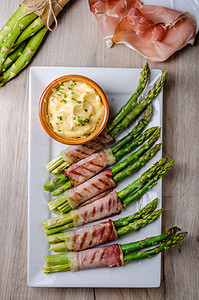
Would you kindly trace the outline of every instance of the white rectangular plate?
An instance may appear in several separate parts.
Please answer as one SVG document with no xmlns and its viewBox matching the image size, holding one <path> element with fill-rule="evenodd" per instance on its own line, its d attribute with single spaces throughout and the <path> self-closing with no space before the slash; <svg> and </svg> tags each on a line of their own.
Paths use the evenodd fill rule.
<svg viewBox="0 0 199 300">
<path fill-rule="evenodd" d="M 28 223 L 28 285 L 40 287 L 157 287 L 160 285 L 161 263 L 161 255 L 152 258 L 134 262 L 128 264 L 123 267 L 91 270 L 76 272 L 68 272 L 49 274 L 43 274 L 41 268 L 45 266 L 45 257 L 49 254 L 48 249 L 49 246 L 46 239 L 42 225 L 43 220 L 53 216 L 49 211 L 46 201 L 50 200 L 49 192 L 43 192 L 43 183 L 50 178 L 44 167 L 46 163 L 59 154 L 59 153 L 65 146 L 56 142 L 49 137 L 43 129 L 40 123 L 38 113 L 38 105 L 40 96 L 47 85 L 56 78 L 68 74 L 80 74 L 89 77 L 98 83 L 106 93 L 109 102 L 111 114 L 115 114 L 124 103 L 128 100 L 135 89 L 140 75 L 141 70 L 137 69 L 117 68 L 85 68 L 53 67 L 33 67 L 30 71 L 30 103 L 29 110 L 30 116 L 29 123 L 29 166 Z M 125 208 L 120 216 L 124 217 L 131 214 L 157 197 L 159 198 L 158 208 L 161 207 L 162 188 L 160 180 L 156 186 L 139 200 Z M 120 239 L 118 243 L 125 243 L 141 239 L 161 233 L 161 218 L 160 218 L 139 231 L 129 234 Z M 153 115 L 152 119 L 147 127 L 158 126 L 162 126 L 162 111 L 163 97 L 162 91 L 153 102 Z M 126 179 L 117 186 L 116 190 L 120 190 L 134 180 L 154 163 L 162 157 L 161 149 L 152 160 L 145 165 L 140 171 Z M 151 70 L 150 83 L 145 89 L 144 94 L 149 90 L 154 82 L 161 75 L 161 70 Z M 116 138 L 117 140 L 127 134 L 135 124 L 135 123 Z M 161 136 L 157 142 L 161 142 Z M 117 215 L 114 219 L 118 219 Z"/>
</svg>

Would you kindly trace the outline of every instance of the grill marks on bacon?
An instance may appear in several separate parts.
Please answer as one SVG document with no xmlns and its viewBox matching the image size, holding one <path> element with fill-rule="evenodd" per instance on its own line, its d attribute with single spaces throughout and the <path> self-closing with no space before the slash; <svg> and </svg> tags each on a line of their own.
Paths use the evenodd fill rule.
<svg viewBox="0 0 199 300">
<path fill-rule="evenodd" d="M 65 174 L 70 180 L 73 186 L 75 187 L 79 185 L 105 169 L 106 167 L 111 165 L 115 163 L 116 159 L 114 155 L 112 153 L 111 149 L 109 148 L 94 154 L 90 156 L 85 159 L 78 162 L 78 163 L 74 164 L 67 169 L 65 170 Z"/>
<path fill-rule="evenodd" d="M 114 182 L 112 173 L 110 169 L 106 170 L 78 186 L 65 192 L 66 199 L 67 199 L 72 209 L 84 202 L 98 195 L 99 194 L 116 186 L 115 182 Z"/>
<path fill-rule="evenodd" d="M 183 47 L 188 43 L 193 44 L 195 38 L 196 28 L 195 20 L 192 15 L 161 6 L 149 5 L 144 5 L 139 1 L 124 0 L 116 1 L 122 8 L 117 11 L 119 15 L 114 15 L 114 11 L 118 7 L 114 0 L 90 0 L 90 8 L 96 17 L 105 37 L 111 39 L 113 43 L 125 43 L 130 45 L 143 56 L 153 61 L 164 61 L 175 52 Z M 115 16 L 115 20 L 111 17 Z M 120 4 L 125 3 L 123 6 Z"/>
<path fill-rule="evenodd" d="M 115 205 L 114 197 L 110 197 L 112 196 L 108 197 L 108 199 L 107 203 L 101 203 L 100 210 L 101 215 L 105 209 L 108 213 L 109 214 L 111 213 L 111 209 L 113 205 L 114 203 Z M 91 211 L 91 217 L 94 219 L 97 214 L 98 213 L 97 208 L 94 204 Z M 85 224 L 87 220 L 89 216 L 88 217 L 88 212 L 89 211 L 85 210 L 84 215 L 81 216 L 83 217 Z M 116 210 L 118 210 L 118 203 L 116 203 Z M 111 195 L 113 195 L 112 193 Z"/>
<path fill-rule="evenodd" d="M 110 189 L 92 198 L 81 204 L 81 206 L 84 206 L 94 202 L 95 201 L 101 198 L 105 197 L 105 196 L 113 191 L 113 189 L 114 188 Z"/>
<path fill-rule="evenodd" d="M 103 202 L 100 207 L 100 213 L 102 213 L 104 208 L 103 206 Z"/>
<path fill-rule="evenodd" d="M 109 144 L 114 141 L 114 138 L 113 138 L 104 131 L 101 134 L 92 141 L 90 142 L 88 142 L 83 145 L 72 146 L 68 147 L 62 151 L 60 153 L 63 159 L 70 164 L 71 164 L 85 158 L 101 149 L 105 146 Z"/>
<path fill-rule="evenodd" d="M 106 246 L 98 248 L 86 250 L 79 252 L 76 253 L 77 259 L 77 266 L 78 270 L 92 269 L 96 268 L 111 267 L 115 267 L 123 265 L 123 257 L 122 252 L 119 245 L 117 244 L 113 244 L 115 245 Z"/>
<path fill-rule="evenodd" d="M 80 226 L 84 224 L 92 222 L 114 215 L 118 214 L 122 211 L 123 207 L 121 202 L 119 198 L 118 197 L 117 192 L 112 192 L 114 193 L 109 194 L 103 198 L 99 199 L 92 203 L 85 206 L 79 208 L 79 209 L 71 211 L 71 215 L 73 219 L 74 226 Z"/>
</svg>

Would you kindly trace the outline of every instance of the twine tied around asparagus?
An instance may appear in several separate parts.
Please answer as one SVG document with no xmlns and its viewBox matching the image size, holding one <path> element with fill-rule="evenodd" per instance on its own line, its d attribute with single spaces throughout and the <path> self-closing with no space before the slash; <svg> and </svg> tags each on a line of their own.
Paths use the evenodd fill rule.
<svg viewBox="0 0 199 300">
<path fill-rule="evenodd" d="M 34 4 L 32 5 L 28 2 L 32 2 L 30 1 L 26 0 L 22 3 L 31 11 L 29 11 L 22 16 L 18 21 L 17 23 L 19 23 L 22 18 L 32 13 L 36 13 L 41 18 L 45 25 L 48 30 L 52 32 L 53 31 L 57 29 L 57 19 L 56 17 L 59 12 L 57 13 L 55 13 L 53 6 L 53 4 L 58 6 L 60 11 L 62 10 L 64 5 L 62 6 L 59 2 L 59 0 L 39 0 L 40 3 L 36 3 L 38 2 L 37 0 L 35 1 L 33 0 Z M 44 10 L 47 9 L 48 6 L 47 19 L 45 20 L 41 16 Z M 52 28 L 51 29 L 51 25 L 53 22 L 54 21 L 55 23 L 54 27 Z M 51 18 L 54 20 L 51 22 Z M 17 25 L 16 23 L 15 26 Z"/>
</svg>

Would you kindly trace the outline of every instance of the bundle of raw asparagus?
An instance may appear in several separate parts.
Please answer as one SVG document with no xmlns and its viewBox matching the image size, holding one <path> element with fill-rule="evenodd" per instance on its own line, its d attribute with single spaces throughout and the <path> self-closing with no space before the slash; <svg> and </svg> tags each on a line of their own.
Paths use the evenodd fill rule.
<svg viewBox="0 0 199 300">
<path fill-rule="evenodd" d="M 54 18 L 56 20 L 55 14 L 56 16 L 59 12 L 61 10 L 57 10 L 54 4 L 50 11 L 48 4 L 48 1 L 34 1 L 34 7 L 31 0 L 26 0 L 19 8 L 12 16 L 0 31 L 0 86 L 4 85 L 7 82 L 15 76 L 28 64 L 40 45 L 52 21 L 52 16 L 55 11 Z M 61 8 L 70 0 L 58 0 L 56 4 L 58 5 L 60 1 Z M 50 18 L 50 23 L 46 22 L 44 22 Z M 45 14 L 40 14 L 41 11 Z M 37 16 L 40 15 L 41 18 Z M 46 9 L 48 10 L 46 13 Z M 47 16 L 45 15 L 47 12 Z"/>
</svg>

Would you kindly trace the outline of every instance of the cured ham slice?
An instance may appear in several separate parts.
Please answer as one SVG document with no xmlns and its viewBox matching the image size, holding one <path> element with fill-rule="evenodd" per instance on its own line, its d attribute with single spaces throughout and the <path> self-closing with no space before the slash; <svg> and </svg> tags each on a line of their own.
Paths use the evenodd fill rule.
<svg viewBox="0 0 199 300">
<path fill-rule="evenodd" d="M 90 156 L 85 159 L 78 165 L 78 163 L 75 164 L 68 168 L 65 172 L 66 176 L 70 179 L 73 186 L 75 187 L 86 181 L 95 175 L 99 173 L 107 167 L 115 163 L 116 159 L 114 155 L 112 153 L 111 149 L 105 149 L 105 150 L 94 154 Z"/>
<path fill-rule="evenodd" d="M 60 153 L 64 161 L 68 162 L 69 165 L 80 160 L 85 158 L 101 149 L 105 146 L 114 141 L 114 139 L 104 131 L 101 134 L 92 141 L 90 142 L 88 142 L 83 145 L 70 146 L 65 149 Z"/>
<path fill-rule="evenodd" d="M 81 204 L 81 206 L 84 206 L 94 202 L 99 199 L 104 197 L 108 194 L 112 192 L 114 189 L 113 188 L 108 190 L 104 192 L 103 192 L 100 194 L 92 198 Z"/>
<path fill-rule="evenodd" d="M 91 12 L 94 14 L 99 24 L 101 30 L 106 40 L 107 45 L 108 47 L 112 46 L 112 42 L 111 40 L 114 34 L 115 28 L 117 27 L 123 16 L 128 10 L 131 6 L 138 8 L 142 7 L 142 2 L 138 0 L 89 0 L 89 4 Z"/>
<path fill-rule="evenodd" d="M 118 214 L 122 211 L 123 207 L 121 202 L 117 194 L 117 192 L 112 192 L 114 193 L 109 194 L 103 198 L 99 199 L 92 203 L 79 208 L 79 209 L 71 211 L 70 213 L 72 217 L 74 226 L 77 227 L 87 223 L 97 221 L 97 220 L 112 216 Z"/>
<path fill-rule="evenodd" d="M 90 249 L 79 252 L 72 252 L 68 253 L 68 258 L 71 272 L 72 271 L 91 269 L 98 268 L 111 267 L 115 267 L 123 265 L 123 253 L 119 245 L 117 244 L 113 244 L 115 245 L 106 246 L 98 248 Z"/>
<path fill-rule="evenodd" d="M 139 10 L 133 7 L 131 7 L 118 26 L 115 31 L 113 38 L 113 43 L 128 43 L 142 55 L 148 59 L 155 62 L 159 61 L 163 61 L 170 57 L 175 52 L 187 44 L 194 42 L 195 34 L 195 22 L 192 16 L 188 13 L 183 14 L 177 11 L 174 15 L 173 10 L 161 7 L 154 7 L 154 11 L 158 16 L 151 17 L 155 22 L 160 22 L 162 14 L 162 23 L 155 23 L 145 17 L 145 15 L 149 17 L 152 13 L 151 5 L 144 7 L 142 15 L 142 8 Z M 148 7 L 150 12 L 146 11 Z"/>
<path fill-rule="evenodd" d="M 175 52 L 183 47 L 188 43 L 193 44 L 195 38 L 196 26 L 193 16 L 188 13 L 183 13 L 179 11 L 167 8 L 162 6 L 144 5 L 139 1 L 132 1 L 128 0 L 124 1 L 113 1 L 109 0 L 105 1 L 97 1 L 90 1 L 90 8 L 96 17 L 98 21 L 105 38 L 112 39 L 112 43 L 124 43 L 137 51 L 142 55 L 148 59 L 155 62 L 159 61 L 163 61 L 170 57 Z M 113 13 L 116 9 L 117 13 Z"/>
<path fill-rule="evenodd" d="M 74 188 L 67 190 L 65 193 L 66 198 L 71 208 L 74 208 L 78 206 L 89 199 L 94 197 L 103 192 L 112 188 L 116 186 L 116 183 L 114 182 L 112 173 L 110 169 L 108 169 L 92 178 L 80 185 Z"/>
<path fill-rule="evenodd" d="M 65 242 L 69 250 L 79 251 L 83 250 L 102 244 L 114 241 L 118 238 L 117 232 L 113 223 L 110 219 L 109 221 L 94 225 L 93 226 L 85 227 L 75 230 L 65 232 Z"/>
</svg>

